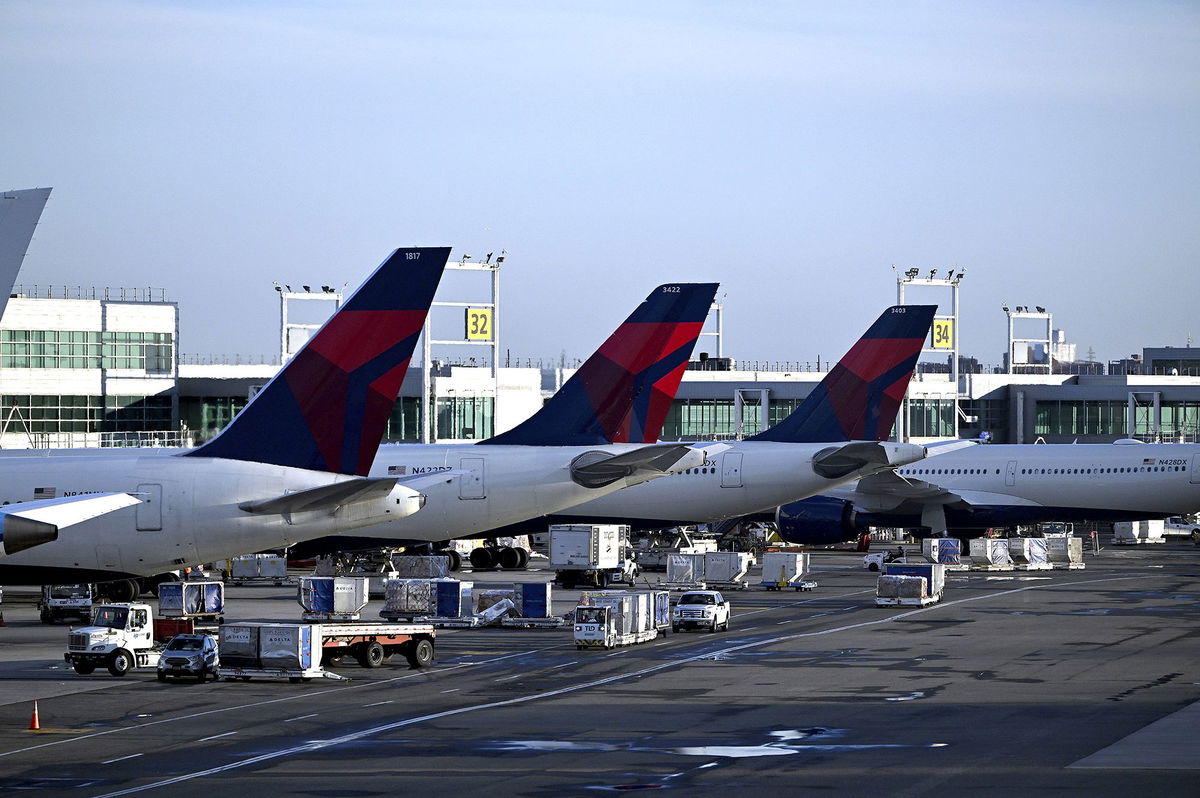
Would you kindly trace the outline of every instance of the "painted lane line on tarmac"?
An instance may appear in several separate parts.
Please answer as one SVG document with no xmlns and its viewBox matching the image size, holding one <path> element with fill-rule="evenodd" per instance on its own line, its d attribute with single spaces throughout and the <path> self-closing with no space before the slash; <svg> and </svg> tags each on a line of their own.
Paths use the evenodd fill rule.
<svg viewBox="0 0 1200 798">
<path fill-rule="evenodd" d="M 727 654 L 803 638 L 821 636 L 884 624 L 951 606 L 1035 590 L 1140 578 L 1131 576 L 1086 580 L 1061 584 L 1038 584 L 936 604 L 883 618 L 818 631 L 797 633 L 731 646 L 721 650 L 702 653 L 623 674 L 618 674 L 587 682 L 541 693 L 444 711 L 401 720 L 323 740 L 314 740 L 302 745 L 281 749 L 223 765 L 139 786 L 95 796 L 95 798 L 112 798 L 151 790 L 291 756 L 310 753 L 376 736 L 402 728 L 448 717 L 486 710 L 509 707 L 557 697 L 633 678 L 638 678 L 672 668 Z"/>
<path fill-rule="evenodd" d="M 316 717 L 321 713 L 314 713 L 306 715 L 290 718 L 283 721 L 284 722 L 292 722 L 314 717 Z"/>
<path fill-rule="evenodd" d="M 123 761 L 138 757 L 143 756 L 142 752 L 129 755 L 109 760 L 102 762 L 101 764 L 105 765 Z"/>
<path fill-rule="evenodd" d="M 442 694 L 456 692 L 460 690 L 460 688 L 451 688 L 453 689 L 449 689 L 441 691 L 440 691 Z"/>
<path fill-rule="evenodd" d="M 551 667 L 550 670 L 564 668 L 578 663 L 580 661 L 576 660 L 577 661 L 572 661 Z"/>
<path fill-rule="evenodd" d="M 512 680 L 520 678 L 526 674 L 516 674 L 510 676 L 502 677 L 494 680 L 494 682 L 500 682 Z"/>
<path fill-rule="evenodd" d="M 306 699 L 342 690 L 350 690 L 386 684 L 430 674 L 421 671 L 387 679 L 348 685 L 328 689 L 210 710 L 90 733 L 75 737 L 59 739 L 10 751 L 0 752 L 0 758 L 36 750 L 47 747 L 92 739 L 97 737 L 169 723 L 233 711 L 238 711 L 290 701 Z M 497 657 L 489 662 L 528 655 L 558 648 L 554 646 Z M 438 675 L 451 672 L 477 663 L 462 664 L 446 666 L 436 671 Z M 104 694 L 96 690 L 91 695 Z M 452 692 L 456 689 L 444 692 Z"/>
<path fill-rule="evenodd" d="M 217 739 L 238 734 L 237 730 L 228 732 L 199 739 L 197 742 L 203 742 Z"/>
<path fill-rule="evenodd" d="M 393 703 L 390 699 L 386 701 L 382 701 L 369 704 L 363 706 L 364 708 L 378 706 Z"/>
</svg>

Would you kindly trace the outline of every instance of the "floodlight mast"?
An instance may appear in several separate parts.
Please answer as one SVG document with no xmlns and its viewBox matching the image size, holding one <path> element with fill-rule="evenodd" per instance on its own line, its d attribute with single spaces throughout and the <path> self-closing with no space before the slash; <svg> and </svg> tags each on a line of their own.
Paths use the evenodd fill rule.
<svg viewBox="0 0 1200 798">
<path fill-rule="evenodd" d="M 950 293 L 950 313 L 939 312 L 934 319 L 933 335 L 928 346 L 921 350 L 922 357 L 928 354 L 945 355 L 949 353 L 951 357 L 950 371 L 953 390 L 951 434 L 953 438 L 958 438 L 960 413 L 959 402 L 961 393 L 959 367 L 959 286 L 967 270 L 956 268 L 948 270 L 946 277 L 937 277 L 938 269 L 930 269 L 926 277 L 920 276 L 921 270 L 917 268 L 908 268 L 902 273 L 893 266 L 897 282 L 897 304 L 906 305 L 906 287 L 916 287 L 942 289 Z M 910 437 L 910 411 L 907 391 L 896 424 L 896 437 L 899 442 L 908 442 Z M 910 384 L 909 391 L 919 382 L 915 381 Z"/>
</svg>

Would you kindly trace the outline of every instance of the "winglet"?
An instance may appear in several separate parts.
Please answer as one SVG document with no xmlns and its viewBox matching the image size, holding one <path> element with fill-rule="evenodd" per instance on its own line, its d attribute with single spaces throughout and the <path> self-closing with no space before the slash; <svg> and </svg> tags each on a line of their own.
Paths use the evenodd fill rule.
<svg viewBox="0 0 1200 798">
<path fill-rule="evenodd" d="M 936 305 L 901 305 L 888 308 L 792 414 L 777 424 L 748 440 L 787 442 L 816 442 L 865 440 L 885 441 L 890 437 L 896 416 L 930 329 L 936 309 Z"/>
<path fill-rule="evenodd" d="M 656 287 L 631 315 L 536 414 L 509 431 L 480 442 L 480 444 L 551 445 L 597 445 L 621 442 L 654 443 L 659 435 L 718 287 L 717 283 L 675 283 Z"/>
<path fill-rule="evenodd" d="M 398 248 L 215 439 L 185 456 L 218 457 L 361 476 L 367 475 L 401 386 L 435 292 L 449 256 L 450 248 Z"/>
</svg>

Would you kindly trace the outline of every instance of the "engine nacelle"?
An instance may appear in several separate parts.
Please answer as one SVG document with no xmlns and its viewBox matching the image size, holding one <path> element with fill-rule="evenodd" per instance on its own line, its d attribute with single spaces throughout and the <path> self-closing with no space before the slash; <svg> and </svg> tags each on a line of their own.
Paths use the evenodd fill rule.
<svg viewBox="0 0 1200 798">
<path fill-rule="evenodd" d="M 856 510 L 851 502 L 824 496 L 815 496 L 810 498 L 780 506 L 775 513 L 779 536 L 790 543 L 806 545 L 829 545 L 854 540 L 867 529 L 866 524 L 860 524 Z"/>
</svg>

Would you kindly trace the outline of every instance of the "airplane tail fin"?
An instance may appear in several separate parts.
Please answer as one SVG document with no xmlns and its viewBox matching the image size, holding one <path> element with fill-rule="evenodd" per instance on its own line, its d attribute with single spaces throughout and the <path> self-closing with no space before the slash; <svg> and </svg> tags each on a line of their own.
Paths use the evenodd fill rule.
<svg viewBox="0 0 1200 798">
<path fill-rule="evenodd" d="M 449 256 L 450 248 L 397 248 L 215 439 L 186 454 L 268 463 L 282 466 L 364 476 L 368 473 Z"/>
<path fill-rule="evenodd" d="M 787 442 L 818 442 L 864 440 L 884 441 L 889 438 L 902 400 L 927 337 L 936 311 L 936 305 L 902 305 L 888 308 L 793 413 L 782 421 L 748 440 Z"/>
<path fill-rule="evenodd" d="M 613 442 L 653 443 L 657 440 L 718 287 L 716 283 L 678 283 L 659 286 L 535 415 L 509 431 L 480 442 L 486 444 L 545 445 L 597 445 Z"/>
</svg>

